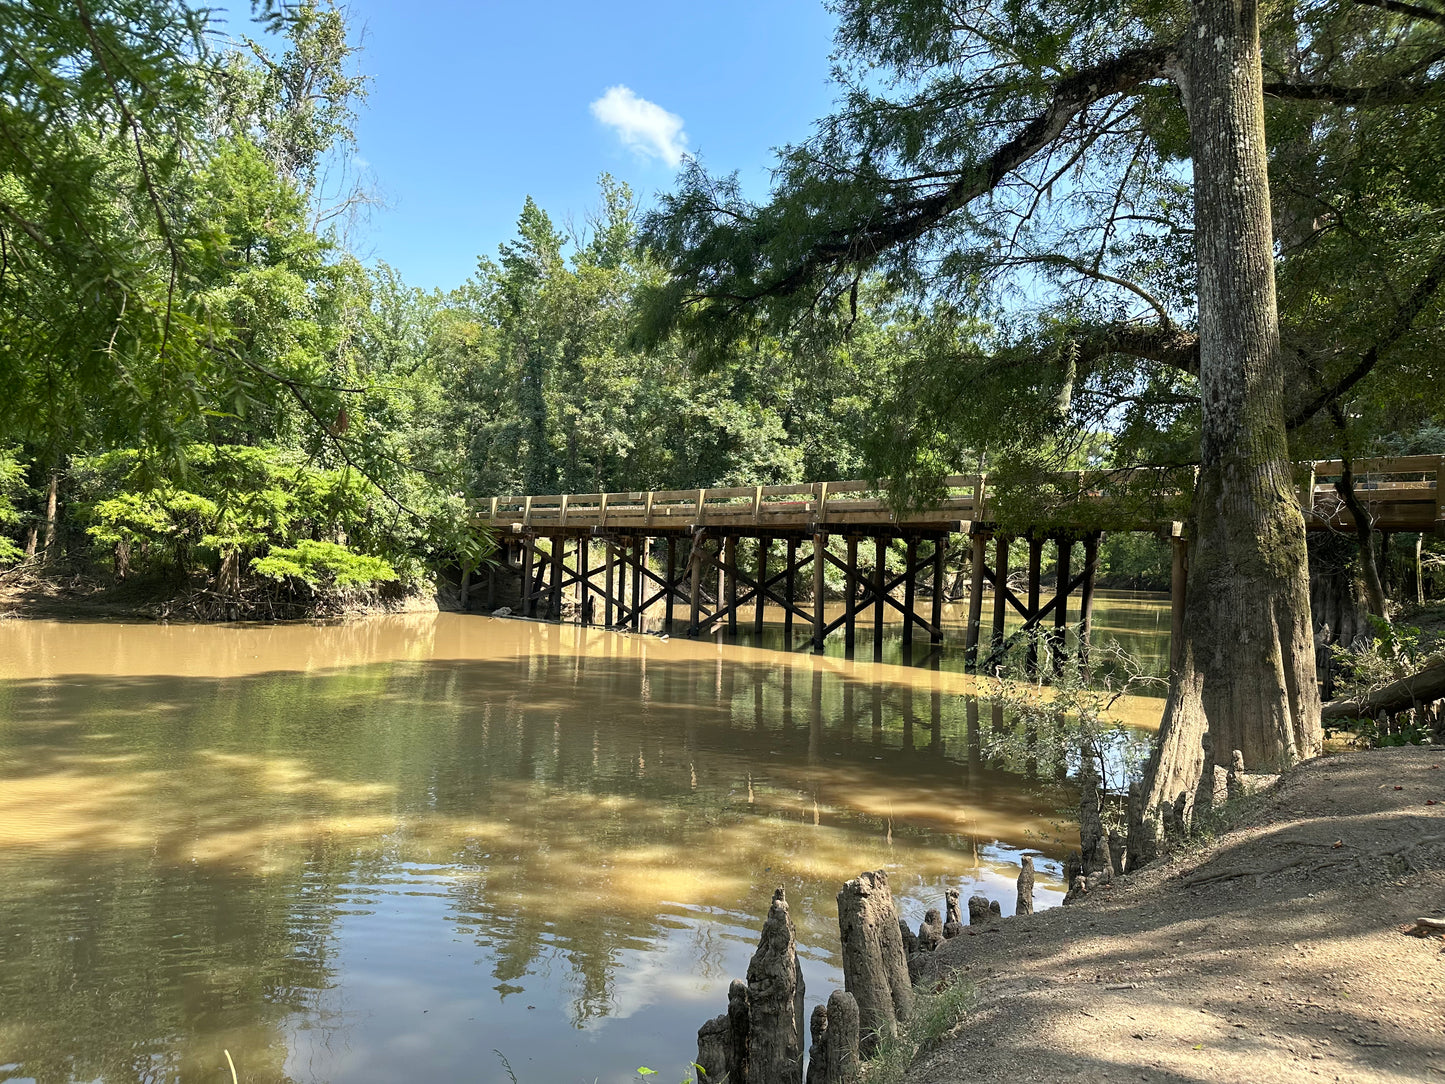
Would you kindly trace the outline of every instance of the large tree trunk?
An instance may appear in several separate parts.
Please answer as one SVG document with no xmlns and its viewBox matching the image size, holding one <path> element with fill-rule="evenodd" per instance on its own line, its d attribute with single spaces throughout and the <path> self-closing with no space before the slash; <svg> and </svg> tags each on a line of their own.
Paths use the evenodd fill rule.
<svg viewBox="0 0 1445 1084">
<path fill-rule="evenodd" d="M 1251 768 L 1276 769 L 1317 754 L 1321 742 L 1319 695 L 1315 684 L 1304 524 L 1295 496 L 1285 432 L 1256 0 L 1195 0 L 1182 82 L 1189 109 L 1194 170 L 1202 413 L 1201 465 L 1193 503 L 1184 640 L 1154 755 L 1145 781 L 1144 834 L 1130 852 L 1147 859 L 1164 830 L 1161 803 L 1191 805 L 1203 763 L 1202 734 L 1209 728 L 1216 762 L 1227 765 L 1238 748 Z"/>
<path fill-rule="evenodd" d="M 51 564 L 56 558 L 56 539 L 58 515 L 58 492 L 59 474 L 58 470 L 52 470 L 49 477 L 41 554 L 42 563 Z"/>
</svg>

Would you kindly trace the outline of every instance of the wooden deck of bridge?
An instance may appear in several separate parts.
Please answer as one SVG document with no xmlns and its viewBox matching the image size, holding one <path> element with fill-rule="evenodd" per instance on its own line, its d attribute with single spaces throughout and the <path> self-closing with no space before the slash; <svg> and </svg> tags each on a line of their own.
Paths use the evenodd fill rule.
<svg viewBox="0 0 1445 1084">
<path fill-rule="evenodd" d="M 876 483 L 857 481 L 685 490 L 497 497 L 475 503 L 477 519 L 497 531 L 520 578 L 522 615 L 534 617 L 541 606 L 557 618 L 566 588 L 574 588 L 580 622 L 640 628 L 643 613 L 662 602 L 665 628 L 674 629 L 678 601 L 688 605 L 687 632 L 695 636 L 723 624 L 734 632 L 745 607 L 754 606 L 753 625 L 761 633 L 768 601 L 782 608 L 785 641 L 792 646 L 795 619 L 808 627 L 813 648 L 821 652 L 825 636 L 842 626 L 850 655 L 861 615 L 873 619 L 875 658 L 881 653 L 884 620 L 890 608 L 902 614 L 905 647 L 920 629 L 934 645 L 941 644 L 947 551 L 953 534 L 968 536 L 971 576 L 964 652 L 971 666 L 994 658 L 1017 636 L 1028 637 L 1031 665 L 1043 650 L 1061 658 L 1071 595 L 1078 594 L 1079 651 L 1088 649 L 1099 540 L 1104 531 L 1157 531 L 1173 539 L 1174 643 L 1178 643 L 1186 573 L 1183 525 L 1175 516 L 1183 501 L 1180 472 L 1138 470 L 1057 474 L 1038 480 L 1045 497 L 1027 525 L 1000 529 L 998 512 L 986 476 L 950 476 L 942 496 L 917 508 L 896 509 Z M 1355 490 L 1381 532 L 1445 532 L 1445 457 L 1433 455 L 1355 462 Z M 1339 461 L 1319 461 L 1297 465 L 1299 503 L 1308 530 L 1352 531 L 1352 519 L 1334 485 L 1344 465 Z M 843 614 L 829 622 L 820 603 L 804 610 L 797 590 L 801 572 L 811 573 L 809 600 L 822 600 L 829 566 L 844 575 Z M 1008 586 L 1010 542 L 1028 540 L 1024 599 Z M 981 660 L 984 585 L 994 591 L 988 654 Z M 1052 599 L 1043 601 L 1044 547 L 1050 543 L 1055 573 Z M 757 560 L 744 569 L 736 557 L 740 537 L 757 541 Z M 929 573 L 929 616 L 917 613 L 917 582 Z M 895 541 L 903 545 L 903 572 L 887 572 L 887 552 Z M 704 576 L 717 575 L 716 606 L 704 613 Z M 661 570 L 652 569 L 650 539 L 665 546 Z M 1009 608 L 1023 618 L 1023 627 L 1004 639 Z M 858 547 L 872 542 L 872 569 L 858 565 Z M 844 539 L 844 559 L 827 550 L 832 535 Z M 596 543 L 604 547 L 600 567 L 589 563 Z M 488 605 L 495 604 L 495 569 L 489 580 Z M 1082 561 L 1075 572 L 1075 545 L 1082 547 Z"/>
</svg>

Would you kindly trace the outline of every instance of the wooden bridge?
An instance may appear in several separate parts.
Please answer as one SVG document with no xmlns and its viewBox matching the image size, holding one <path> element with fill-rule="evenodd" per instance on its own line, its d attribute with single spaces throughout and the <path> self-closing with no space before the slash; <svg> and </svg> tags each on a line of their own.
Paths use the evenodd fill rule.
<svg viewBox="0 0 1445 1084">
<path fill-rule="evenodd" d="M 808 628 L 814 651 L 822 651 L 825 637 L 841 626 L 851 655 L 860 618 L 873 620 L 875 657 L 881 652 L 883 624 L 890 609 L 902 615 L 905 647 L 918 632 L 941 644 L 946 561 L 954 534 L 968 538 L 971 577 L 965 643 L 967 662 L 979 662 L 985 585 L 993 589 L 990 652 L 1001 650 L 1009 608 L 1020 615 L 1034 655 L 1042 638 L 1062 648 L 1071 597 L 1077 595 L 1080 651 L 1087 651 L 1100 536 L 1105 531 L 1154 531 L 1173 539 L 1174 643 L 1178 644 L 1186 575 L 1183 520 L 1192 487 L 1192 471 L 1127 470 L 1056 473 L 1031 480 L 1026 492 L 991 489 L 987 475 L 949 476 L 940 495 L 914 508 L 895 508 L 877 483 L 857 481 L 662 491 L 496 497 L 474 504 L 478 520 L 496 530 L 506 556 L 503 567 L 520 572 L 522 616 L 562 615 L 564 592 L 572 587 L 579 621 L 640 629 L 644 613 L 661 603 L 665 630 L 675 630 L 677 603 L 687 605 L 686 633 L 696 636 L 724 625 L 733 632 L 747 606 L 760 633 L 769 601 L 782 608 L 785 640 L 792 647 L 796 622 Z M 1445 533 L 1445 456 L 1431 455 L 1354 462 L 1355 492 L 1380 532 Z M 1298 464 L 1299 502 L 1308 530 L 1353 531 L 1353 522 L 1335 486 L 1344 466 L 1337 460 Z M 1028 540 L 1024 598 L 1008 587 L 1010 545 L 1016 539 Z M 825 570 L 831 566 L 844 575 L 843 613 L 829 621 L 825 613 Z M 1044 544 L 1052 543 L 1053 597 L 1043 600 Z M 902 546 L 902 571 L 888 573 L 886 557 L 895 542 Z M 755 540 L 755 556 L 745 567 L 738 560 L 739 539 Z M 705 579 L 717 575 L 716 607 L 704 607 Z M 927 572 L 927 615 L 918 613 L 919 580 Z M 498 570 L 488 576 L 487 606 L 496 605 Z M 859 546 L 872 543 L 871 569 L 858 563 Z M 843 541 L 841 557 L 828 549 L 835 535 Z M 593 547 L 602 543 L 602 563 L 592 565 Z M 808 585 L 804 609 L 799 580 Z"/>
</svg>

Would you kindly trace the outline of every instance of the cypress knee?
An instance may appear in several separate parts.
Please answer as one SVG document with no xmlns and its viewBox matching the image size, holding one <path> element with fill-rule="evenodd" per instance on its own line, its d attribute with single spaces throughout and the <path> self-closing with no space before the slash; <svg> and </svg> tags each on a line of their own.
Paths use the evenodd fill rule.
<svg viewBox="0 0 1445 1084">
<path fill-rule="evenodd" d="M 1033 901 L 1033 894 L 1035 874 L 1032 856 L 1023 856 L 1021 860 L 1021 871 L 1017 880 L 1016 915 L 1032 914 L 1034 910 Z"/>
<path fill-rule="evenodd" d="M 868 1054 L 876 1044 L 876 1037 L 896 1035 L 897 1025 L 912 1013 L 913 994 L 897 918 L 885 871 L 864 872 L 844 885 L 837 897 L 845 988 L 856 999 L 859 1016 L 860 1050 Z"/>
<path fill-rule="evenodd" d="M 942 932 L 945 939 L 949 939 L 959 936 L 962 932 L 963 926 L 959 906 L 959 889 L 950 887 L 946 892 L 946 917 Z"/>
<path fill-rule="evenodd" d="M 783 891 L 780 887 L 775 893 L 758 947 L 749 964 L 747 976 L 749 1027 L 747 1042 L 747 1084 L 801 1084 L 804 1047 L 803 986 L 800 966 L 797 959 L 794 928 Z"/>
<path fill-rule="evenodd" d="M 855 997 L 846 991 L 834 990 L 827 1003 L 828 1037 L 826 1048 L 826 1084 L 855 1084 L 859 1076 L 860 1052 L 860 1011 Z"/>
</svg>

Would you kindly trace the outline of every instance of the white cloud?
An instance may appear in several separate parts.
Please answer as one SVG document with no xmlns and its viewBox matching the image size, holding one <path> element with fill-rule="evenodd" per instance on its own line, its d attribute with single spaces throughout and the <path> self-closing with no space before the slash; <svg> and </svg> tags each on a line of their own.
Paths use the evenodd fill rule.
<svg viewBox="0 0 1445 1084">
<path fill-rule="evenodd" d="M 645 156 L 659 158 L 674 168 L 680 163 L 687 149 L 687 139 L 682 118 L 639 96 L 626 86 L 618 85 L 607 89 L 602 97 L 591 103 L 590 110 L 597 119 L 617 132 L 624 145 Z"/>
</svg>

